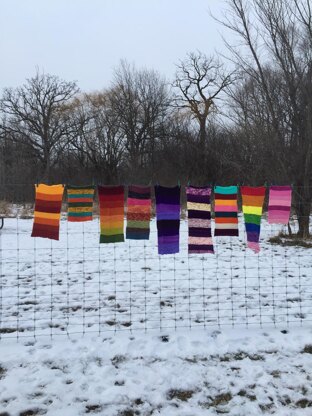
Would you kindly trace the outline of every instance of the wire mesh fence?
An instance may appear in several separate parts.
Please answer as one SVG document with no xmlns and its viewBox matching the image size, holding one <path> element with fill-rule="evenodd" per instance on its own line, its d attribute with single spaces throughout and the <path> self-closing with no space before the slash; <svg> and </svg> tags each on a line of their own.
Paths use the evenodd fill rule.
<svg viewBox="0 0 312 416">
<path fill-rule="evenodd" d="M 281 232 L 287 232 L 287 226 L 269 225 L 264 213 L 261 226 L 260 253 L 255 254 L 247 248 L 243 216 L 239 214 L 239 237 L 214 237 L 215 254 L 198 254 L 188 255 L 187 248 L 188 233 L 187 218 L 180 221 L 180 253 L 173 255 L 158 256 L 156 221 L 152 219 L 150 240 L 146 241 L 127 240 L 123 243 L 99 244 L 99 219 L 84 223 L 68 223 L 64 213 L 61 221 L 59 241 L 31 237 L 32 218 L 15 212 L 14 217 L 5 219 L 4 226 L 0 232 L 0 339 L 13 338 L 66 335 L 70 337 L 95 333 L 100 335 L 113 331 L 157 331 L 165 334 L 179 328 L 260 327 L 274 326 L 284 328 L 294 325 L 312 325 L 312 248 L 285 244 L 272 244 L 269 239 Z M 291 228 L 296 231 L 296 220 L 292 217 Z"/>
</svg>

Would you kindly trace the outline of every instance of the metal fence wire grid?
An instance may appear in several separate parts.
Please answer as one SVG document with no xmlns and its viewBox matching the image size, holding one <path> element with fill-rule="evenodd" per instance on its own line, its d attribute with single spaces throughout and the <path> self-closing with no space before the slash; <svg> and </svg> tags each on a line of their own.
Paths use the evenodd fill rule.
<svg viewBox="0 0 312 416">
<path fill-rule="evenodd" d="M 99 219 L 84 223 L 68 223 L 64 214 L 61 221 L 59 241 L 31 237 L 33 218 L 6 218 L 4 227 L 0 232 L 0 339 L 45 336 L 102 334 L 112 331 L 156 331 L 166 333 L 180 328 L 261 327 L 285 327 L 311 324 L 312 318 L 312 248 L 273 244 L 268 240 L 280 232 L 287 232 L 287 226 L 269 225 L 264 215 L 262 219 L 260 244 L 262 249 L 257 255 L 247 248 L 243 216 L 239 214 L 239 237 L 214 237 L 215 254 L 187 254 L 188 231 L 187 219 L 180 222 L 180 253 L 173 255 L 158 255 L 156 221 L 152 219 L 150 241 L 127 240 L 123 243 L 109 244 L 99 244 Z M 297 222 L 292 219 L 291 225 L 295 232 Z"/>
</svg>

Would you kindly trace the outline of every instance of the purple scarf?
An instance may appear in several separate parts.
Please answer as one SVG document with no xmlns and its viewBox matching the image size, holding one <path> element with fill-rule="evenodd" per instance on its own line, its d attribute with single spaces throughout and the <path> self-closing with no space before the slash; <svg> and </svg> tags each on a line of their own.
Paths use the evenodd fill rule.
<svg viewBox="0 0 312 416">
<path fill-rule="evenodd" d="M 173 254 L 179 252 L 179 238 L 180 216 L 180 187 L 178 186 L 171 188 L 160 186 L 155 186 L 156 208 L 158 239 L 158 254 Z"/>
</svg>

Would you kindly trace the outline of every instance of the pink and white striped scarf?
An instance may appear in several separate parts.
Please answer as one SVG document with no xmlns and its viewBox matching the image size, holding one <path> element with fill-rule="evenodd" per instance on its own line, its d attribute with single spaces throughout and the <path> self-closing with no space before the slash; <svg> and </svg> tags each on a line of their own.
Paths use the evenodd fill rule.
<svg viewBox="0 0 312 416">
<path fill-rule="evenodd" d="M 289 186 L 271 186 L 269 193 L 268 220 L 269 224 L 286 224 L 289 222 L 291 205 L 292 188 Z"/>
</svg>

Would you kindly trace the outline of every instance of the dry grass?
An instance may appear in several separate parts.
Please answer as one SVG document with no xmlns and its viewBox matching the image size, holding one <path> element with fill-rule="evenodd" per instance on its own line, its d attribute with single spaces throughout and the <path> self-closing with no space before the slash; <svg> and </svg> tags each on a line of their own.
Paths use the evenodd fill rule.
<svg viewBox="0 0 312 416">
<path fill-rule="evenodd" d="M 308 248 L 312 248 L 312 238 L 306 239 L 299 238 L 296 234 L 292 235 L 290 235 L 283 233 L 281 233 L 276 236 L 270 238 L 268 241 L 272 244 L 284 246 L 294 246 Z"/>
<path fill-rule="evenodd" d="M 33 204 L 24 204 L 19 211 L 19 218 L 22 219 L 31 219 L 33 218 L 33 214 L 34 208 Z"/>
<path fill-rule="evenodd" d="M 9 217 L 12 215 L 12 205 L 8 202 L 4 200 L 0 200 L 0 216 Z"/>
</svg>

